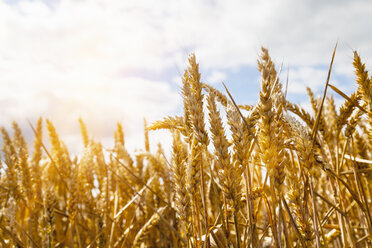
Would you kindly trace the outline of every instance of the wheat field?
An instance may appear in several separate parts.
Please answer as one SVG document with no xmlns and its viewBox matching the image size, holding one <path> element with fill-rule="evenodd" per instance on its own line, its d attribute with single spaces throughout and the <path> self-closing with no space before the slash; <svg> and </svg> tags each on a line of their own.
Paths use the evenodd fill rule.
<svg viewBox="0 0 372 248">
<path fill-rule="evenodd" d="M 311 112 L 287 100 L 284 84 L 267 50 L 263 47 L 258 60 L 258 68 L 261 74 L 261 88 L 256 105 L 237 105 L 227 89 L 225 94 L 203 82 L 195 56 L 189 55 L 189 65 L 182 78 L 183 115 L 167 117 L 154 123 L 144 125 L 145 138 L 143 148 L 133 155 L 126 150 L 123 128 L 119 123 L 114 134 L 115 145 L 109 149 L 103 147 L 99 141 L 93 139 L 89 132 L 89 125 L 79 119 L 84 153 L 72 157 L 51 121 L 41 119 L 36 123 L 30 123 L 35 135 L 33 147 L 28 147 L 19 125 L 14 122 L 11 130 L 1 129 L 3 143 L 0 170 L 0 247 L 193 247 L 198 248 L 219 247 L 372 247 L 372 81 L 358 53 L 354 51 L 355 92 L 348 96 L 329 83 L 334 53 L 323 95 L 317 97 L 308 89 Z M 150 151 L 149 135 L 159 129 L 168 129 L 174 139 L 167 157 L 160 143 L 156 151 Z M 343 103 L 337 107 L 332 94 L 342 97 Z M 48 133 L 49 140 L 43 140 L 43 133 Z"/>
</svg>

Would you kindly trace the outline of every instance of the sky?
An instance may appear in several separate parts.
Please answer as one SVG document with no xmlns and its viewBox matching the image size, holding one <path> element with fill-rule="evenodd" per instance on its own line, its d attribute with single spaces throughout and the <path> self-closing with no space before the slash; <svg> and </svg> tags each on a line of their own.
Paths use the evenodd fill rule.
<svg viewBox="0 0 372 248">
<path fill-rule="evenodd" d="M 72 151 L 78 151 L 82 145 L 77 118 L 81 117 L 86 123 L 90 135 L 108 147 L 112 147 L 114 131 L 117 121 L 123 124 L 128 150 L 143 149 L 143 117 L 150 123 L 169 115 L 180 115 L 182 110 L 182 99 L 180 94 L 181 76 L 187 65 L 187 55 L 194 52 L 200 65 L 202 80 L 222 90 L 221 81 L 225 83 L 238 103 L 251 104 L 257 102 L 260 85 L 257 61 L 261 46 L 267 47 L 278 69 L 283 64 L 280 80 L 286 83 L 288 67 L 288 100 L 307 106 L 305 88 L 310 87 L 319 95 L 323 90 L 333 49 L 337 41 L 338 46 L 330 82 L 349 94 L 356 88 L 352 66 L 353 50 L 358 50 L 368 68 L 372 67 L 369 60 L 372 56 L 372 17 L 372 1 L 316 0 L 297 1 L 293 0 L 208 0 L 204 1 L 186 0 L 160 0 L 156 1 L 140 0 L 0 0 L 0 125 L 9 129 L 13 119 L 19 123 L 30 142 L 33 136 L 28 120 L 35 124 L 38 117 L 49 118 L 54 124 L 61 137 Z M 166 132 L 150 133 L 153 149 L 157 142 L 170 143 Z"/>
</svg>

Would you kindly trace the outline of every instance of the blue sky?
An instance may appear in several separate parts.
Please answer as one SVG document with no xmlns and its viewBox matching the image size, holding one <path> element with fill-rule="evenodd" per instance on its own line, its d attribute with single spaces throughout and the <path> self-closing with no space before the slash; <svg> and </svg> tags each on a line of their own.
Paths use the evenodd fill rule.
<svg viewBox="0 0 372 248">
<path fill-rule="evenodd" d="M 19 121 L 28 136 L 33 137 L 26 120 L 36 121 L 39 116 L 51 119 L 64 140 L 75 151 L 81 144 L 77 119 L 80 115 L 85 120 L 92 135 L 108 146 L 112 144 L 112 135 L 117 121 L 122 122 L 130 149 L 143 147 L 142 121 L 144 116 L 151 122 L 168 115 L 180 114 L 182 100 L 179 91 L 181 81 L 180 76 L 187 65 L 187 55 L 195 51 L 202 73 L 202 80 L 222 90 L 222 81 L 224 81 L 238 102 L 252 104 L 258 100 L 259 78 L 256 63 L 261 46 L 267 47 L 278 68 L 283 64 L 283 70 L 280 77 L 282 82 L 286 81 L 288 67 L 290 67 L 288 97 L 291 101 L 305 105 L 307 101 L 305 89 L 309 85 L 315 92 L 322 93 L 334 44 L 339 41 L 331 82 L 349 94 L 355 89 L 352 61 L 353 49 L 359 51 L 368 68 L 372 66 L 368 59 L 372 57 L 371 35 L 372 19 L 372 1 L 306 1 L 285 0 L 275 1 L 211 0 L 207 1 L 181 0 L 177 1 L 115 0 L 42 0 L 0 0 L 0 111 L 0 125 L 9 127 L 12 120 Z M 153 143 L 160 141 L 169 143 L 162 133 L 152 135 Z"/>
</svg>

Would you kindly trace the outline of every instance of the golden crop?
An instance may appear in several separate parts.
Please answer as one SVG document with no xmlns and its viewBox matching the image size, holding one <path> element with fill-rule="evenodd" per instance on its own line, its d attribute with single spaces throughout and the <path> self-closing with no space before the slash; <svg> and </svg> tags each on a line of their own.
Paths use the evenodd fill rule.
<svg viewBox="0 0 372 248">
<path fill-rule="evenodd" d="M 202 81 L 194 54 L 189 57 L 189 66 L 182 76 L 183 116 L 168 117 L 145 127 L 145 149 L 133 156 L 126 151 L 122 126 L 118 123 L 113 148 L 105 151 L 100 143 L 90 137 L 82 119 L 80 123 L 85 152 L 77 157 L 71 156 L 50 120 L 45 122 L 51 146 L 48 150 L 42 138 L 43 120 L 39 120 L 34 130 L 35 135 L 34 146 L 31 154 L 18 124 L 13 123 L 13 137 L 2 127 L 3 144 L 0 177 L 0 247 L 237 247 L 372 247 L 372 80 L 356 51 L 354 57 L 357 89 L 351 96 L 347 96 L 335 87 L 327 83 L 325 90 L 332 90 L 346 99 L 338 109 L 332 97 L 316 98 L 308 88 L 313 114 L 287 100 L 277 72 L 267 50 L 263 48 L 257 66 L 261 74 L 261 88 L 257 105 L 236 105 L 230 94 L 226 95 Z M 166 128 L 174 135 L 170 158 L 165 157 L 161 146 L 154 152 L 150 151 L 148 131 Z"/>
</svg>

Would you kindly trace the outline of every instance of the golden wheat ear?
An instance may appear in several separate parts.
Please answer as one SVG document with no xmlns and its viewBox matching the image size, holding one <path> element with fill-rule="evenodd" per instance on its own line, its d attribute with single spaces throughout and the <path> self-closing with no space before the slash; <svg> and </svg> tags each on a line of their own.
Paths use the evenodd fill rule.
<svg viewBox="0 0 372 248">
<path fill-rule="evenodd" d="M 118 123 L 114 131 L 112 147 L 107 148 L 92 139 L 84 122 L 79 118 L 83 154 L 70 154 L 52 122 L 39 119 L 35 126 L 29 123 L 34 134 L 33 149 L 29 149 L 20 125 L 14 122 L 9 129 L 1 128 L 2 146 L 0 165 L 0 247 L 179 247 L 183 248 L 262 247 L 370 247 L 372 232 L 371 202 L 372 198 L 372 133 L 371 78 L 358 53 L 354 52 L 354 63 L 357 90 L 347 95 L 329 81 L 335 54 L 334 50 L 322 99 L 309 90 L 309 105 L 315 112 L 310 114 L 305 108 L 286 99 L 279 76 L 267 49 L 262 48 L 258 61 L 258 69 L 262 75 L 258 103 L 237 103 L 224 83 L 226 94 L 202 81 L 198 63 L 194 54 L 189 56 L 189 64 L 182 77 L 183 113 L 178 116 L 169 116 L 149 125 L 144 121 L 144 138 L 141 149 L 132 154 L 128 152 L 122 124 Z M 150 149 L 149 130 L 168 129 L 172 135 L 171 147 L 160 143 L 156 149 Z M 336 99 L 326 93 L 328 88 L 345 100 L 338 106 Z M 50 143 L 43 143 L 44 122 Z"/>
</svg>

